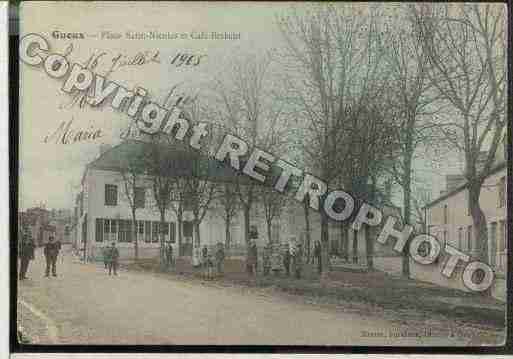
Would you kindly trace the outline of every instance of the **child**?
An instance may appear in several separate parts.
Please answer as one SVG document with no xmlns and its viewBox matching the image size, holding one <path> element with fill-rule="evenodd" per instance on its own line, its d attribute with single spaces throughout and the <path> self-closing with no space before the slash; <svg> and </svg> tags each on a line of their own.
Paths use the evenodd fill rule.
<svg viewBox="0 0 513 359">
<path fill-rule="evenodd" d="M 211 280 L 212 278 L 213 280 L 214 262 L 211 252 L 210 254 L 209 252 L 207 259 L 207 279 Z"/>
</svg>

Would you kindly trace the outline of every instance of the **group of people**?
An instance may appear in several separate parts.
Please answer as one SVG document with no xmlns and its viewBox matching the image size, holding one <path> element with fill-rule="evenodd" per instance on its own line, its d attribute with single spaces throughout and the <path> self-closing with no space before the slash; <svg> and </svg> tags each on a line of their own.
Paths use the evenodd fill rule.
<svg viewBox="0 0 513 359">
<path fill-rule="evenodd" d="M 117 272 L 119 261 L 119 251 L 115 244 L 115 242 L 112 242 L 112 245 L 108 247 L 104 247 L 103 252 L 103 257 L 105 269 L 108 270 L 108 274 L 112 276 L 112 274 L 117 276 Z"/>
<path fill-rule="evenodd" d="M 35 259 L 35 254 L 36 246 L 34 241 L 27 228 L 23 228 L 22 234 L 19 242 L 18 255 L 20 262 L 19 280 L 23 280 L 27 279 L 27 274 L 30 262 Z M 54 236 L 49 236 L 48 240 L 44 245 L 43 253 L 46 261 L 45 277 L 49 277 L 51 270 L 52 276 L 57 277 L 57 259 L 61 248 L 61 244 L 59 240 L 55 240 Z"/>
<path fill-rule="evenodd" d="M 301 278 L 305 253 L 301 243 L 292 246 L 287 242 L 281 254 L 283 268 L 286 276 L 290 276 L 292 273 L 297 279 Z M 247 262 L 249 274 L 256 274 L 257 270 L 258 257 L 257 254 L 258 250 L 254 242 L 250 244 Z M 322 255 L 322 249 L 320 241 L 315 241 L 312 257 L 312 264 L 316 264 L 318 273 L 322 273 L 323 268 Z M 263 274 L 268 275 L 271 269 L 272 248 L 269 242 L 264 249 L 263 258 Z"/>
<path fill-rule="evenodd" d="M 224 267 L 225 253 L 222 244 L 218 244 L 214 254 L 213 252 L 208 250 L 207 246 L 203 246 L 201 253 L 201 265 L 204 270 L 204 275 L 206 279 L 213 279 L 214 275 L 214 266 L 216 269 L 216 274 L 220 276 L 224 274 Z"/>
</svg>

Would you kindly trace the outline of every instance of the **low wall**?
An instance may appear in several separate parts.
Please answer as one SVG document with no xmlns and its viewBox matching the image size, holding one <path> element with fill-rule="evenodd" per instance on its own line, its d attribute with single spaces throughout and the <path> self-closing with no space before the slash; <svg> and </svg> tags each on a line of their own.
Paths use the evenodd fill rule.
<svg viewBox="0 0 513 359">
<path fill-rule="evenodd" d="M 432 283 L 443 287 L 447 287 L 468 292 L 469 290 L 464 284 L 462 280 L 462 272 L 465 268 L 461 266 L 456 268 L 450 278 L 445 277 L 441 273 L 447 259 L 441 258 L 437 263 L 430 265 L 425 265 L 419 264 L 410 258 L 410 277 L 417 280 Z M 376 269 L 394 275 L 401 275 L 402 269 L 402 257 L 374 257 L 374 265 Z M 492 286 L 492 296 L 497 299 L 506 302 L 506 281 L 503 276 L 499 275 Z"/>
</svg>

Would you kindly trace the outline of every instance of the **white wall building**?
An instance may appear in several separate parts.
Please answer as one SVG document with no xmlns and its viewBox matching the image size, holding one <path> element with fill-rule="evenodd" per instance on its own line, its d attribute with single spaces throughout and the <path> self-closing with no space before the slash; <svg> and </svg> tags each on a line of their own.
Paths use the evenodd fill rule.
<svg viewBox="0 0 513 359">
<path fill-rule="evenodd" d="M 81 183 L 81 191 L 77 196 L 76 202 L 77 224 L 75 228 L 75 247 L 84 252 L 89 260 L 102 258 L 102 247 L 109 246 L 114 240 L 119 249 L 121 258 L 134 258 L 134 239 L 131 232 L 132 218 L 130 203 L 125 193 L 124 180 L 119 168 L 121 159 L 128 154 L 147 149 L 145 142 L 131 140 L 122 143 L 112 148 L 103 150 L 98 158 L 86 166 Z M 140 207 L 136 210 L 139 258 L 150 258 L 159 256 L 160 241 L 159 236 L 160 216 L 152 190 L 150 177 L 140 181 L 137 196 Z M 172 246 L 175 254 L 191 255 L 193 245 L 197 246 L 192 224 L 192 211 L 184 211 L 182 227 L 182 247 L 180 252 L 178 246 L 178 229 L 176 213 L 170 207 L 165 213 L 165 241 Z M 200 225 L 201 245 L 212 246 L 225 240 L 225 223 L 214 202 Z M 245 247 L 242 210 L 236 214 L 230 229 L 232 247 L 240 247 L 241 256 Z M 263 246 L 267 239 L 265 221 L 256 205 L 251 214 L 252 221 L 251 226 L 257 227 L 258 235 L 257 245 Z M 222 168 L 216 174 L 216 180 L 225 181 L 233 181 L 234 173 Z M 276 236 L 280 236 L 279 223 L 273 230 Z M 173 155 L 179 158 L 181 149 Z M 281 237 L 288 238 L 282 232 Z"/>
</svg>

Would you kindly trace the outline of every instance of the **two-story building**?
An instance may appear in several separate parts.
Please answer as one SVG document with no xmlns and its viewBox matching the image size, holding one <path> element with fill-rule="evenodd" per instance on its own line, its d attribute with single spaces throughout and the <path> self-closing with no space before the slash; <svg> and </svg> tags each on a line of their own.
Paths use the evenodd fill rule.
<svg viewBox="0 0 513 359">
<path fill-rule="evenodd" d="M 437 237 L 443 247 L 446 243 L 475 258 L 479 257 L 477 241 L 481 240 L 477 236 L 470 213 L 468 185 L 462 176 L 451 175 L 446 178 L 447 188 L 440 196 L 425 206 L 426 218 L 429 233 Z M 499 152 L 494 166 L 483 183 L 479 202 L 487 222 L 488 234 L 488 263 L 495 270 L 496 280 L 492 291 L 494 296 L 505 300 L 505 279 L 507 260 L 507 166 L 505 151 Z M 444 261 L 440 261 L 440 263 L 429 271 L 417 266 L 414 274 L 416 278 L 459 289 L 467 290 L 461 280 L 461 272 L 454 274 L 450 279 L 439 275 Z M 458 270 L 462 270 L 461 265 Z"/>
<path fill-rule="evenodd" d="M 102 146 L 98 157 L 86 166 L 81 183 L 81 192 L 76 196 L 74 246 L 86 254 L 87 259 L 101 259 L 103 248 L 116 241 L 122 259 L 133 258 L 135 253 L 132 225 L 131 205 L 126 194 L 125 181 L 122 174 L 126 159 L 151 150 L 148 142 L 135 140 L 127 140 L 112 148 Z M 133 194 L 136 206 L 136 228 L 139 258 L 150 258 L 159 256 L 161 231 L 165 242 L 173 247 L 175 254 L 191 256 L 194 248 L 200 245 L 213 246 L 218 243 L 224 243 L 226 236 L 225 223 L 220 210 L 221 205 L 214 200 L 200 225 L 201 244 L 197 243 L 193 227 L 193 216 L 190 208 L 185 208 L 180 229 L 178 225 L 177 215 L 171 206 L 166 210 L 164 228 L 161 229 L 160 213 L 157 208 L 152 187 L 152 179 L 147 170 L 142 170 L 147 174 L 138 176 L 138 183 Z M 288 242 L 304 243 L 306 238 L 306 229 L 303 205 L 292 200 L 287 202 L 287 206 L 273 223 L 271 235 L 274 242 Z M 230 225 L 231 253 L 243 256 L 246 250 L 244 240 L 244 221 L 242 209 L 238 208 Z M 240 176 L 230 167 L 212 159 L 208 159 L 211 163 L 209 180 L 235 186 L 235 181 L 244 181 L 244 176 Z M 250 213 L 252 233 L 256 233 L 257 246 L 263 247 L 267 242 L 267 226 L 261 205 L 257 199 Z M 356 257 L 361 264 L 366 262 L 365 232 L 361 231 L 356 239 L 352 233 L 347 234 L 347 249 L 352 259 Z M 332 254 L 341 254 L 342 237 L 339 224 L 331 223 L 330 240 Z M 311 247 L 320 236 L 320 214 L 310 210 Z M 191 151 L 177 143 L 167 151 L 169 156 L 183 162 Z M 375 255 L 394 255 L 390 250 L 375 243 Z M 178 165 L 176 172 L 168 175 L 173 176 L 189 175 Z M 182 231 L 182 243 L 178 243 L 179 231 Z"/>
<path fill-rule="evenodd" d="M 121 258 L 133 258 L 135 252 L 132 225 L 131 205 L 125 189 L 125 181 L 122 175 L 126 158 L 152 150 L 147 142 L 135 140 L 127 140 L 112 148 L 101 147 L 100 156 L 86 166 L 81 183 L 81 190 L 76 199 L 75 247 L 85 253 L 87 259 L 101 258 L 102 248 L 116 242 L 119 249 Z M 206 245 L 211 246 L 224 241 L 225 235 L 224 223 L 215 206 L 211 206 L 200 225 L 201 245 L 195 238 L 193 227 L 193 216 L 191 208 L 184 208 L 181 228 L 178 228 L 177 215 L 171 206 L 165 210 L 165 220 L 162 229 L 159 211 L 153 193 L 151 175 L 146 174 L 138 176 L 138 185 L 133 192 L 134 203 L 136 207 L 136 228 L 139 258 L 158 257 L 160 246 L 160 237 L 163 232 L 165 244 L 172 246 L 175 254 L 191 256 L 193 247 Z M 227 183 L 234 183 L 237 176 L 235 171 L 213 159 L 209 159 L 210 180 Z M 191 150 L 177 143 L 164 153 L 177 161 L 176 173 L 169 173 L 170 176 L 187 176 L 187 168 L 183 168 L 183 161 L 187 163 Z M 243 245 L 242 211 L 235 214 L 231 230 L 232 245 Z M 252 216 L 256 221 L 252 226 L 256 227 L 262 241 L 265 229 L 263 220 L 256 207 Z M 182 230 L 182 243 L 178 243 L 178 233 Z"/>
</svg>

